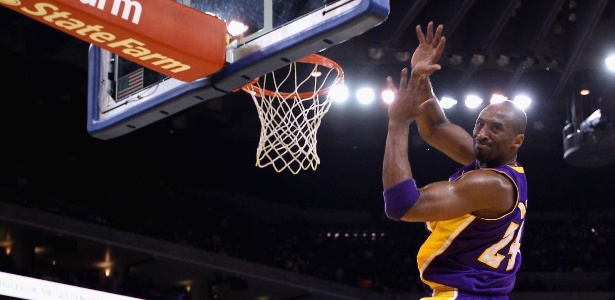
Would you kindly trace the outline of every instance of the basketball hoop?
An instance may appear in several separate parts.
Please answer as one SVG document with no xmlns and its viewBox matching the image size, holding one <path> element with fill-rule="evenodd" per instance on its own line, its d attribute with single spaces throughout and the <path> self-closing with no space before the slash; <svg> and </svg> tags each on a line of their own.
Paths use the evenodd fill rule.
<svg viewBox="0 0 615 300">
<path fill-rule="evenodd" d="M 256 106 L 261 124 L 260 140 L 257 148 L 256 165 L 262 168 L 271 165 L 278 172 L 288 169 L 294 174 L 311 168 L 315 171 L 320 161 L 316 149 L 317 140 L 316 135 L 323 117 L 329 110 L 332 100 L 328 92 L 334 86 L 343 84 L 343 70 L 337 63 L 323 56 L 313 54 L 290 64 L 286 67 L 271 72 L 253 80 L 241 89 L 250 94 Z"/>
</svg>

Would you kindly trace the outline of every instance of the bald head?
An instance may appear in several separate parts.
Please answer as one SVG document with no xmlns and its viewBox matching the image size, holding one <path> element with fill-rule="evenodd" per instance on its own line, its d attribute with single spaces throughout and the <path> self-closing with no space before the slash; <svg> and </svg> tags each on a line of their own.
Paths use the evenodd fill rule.
<svg viewBox="0 0 615 300">
<path fill-rule="evenodd" d="M 526 127 L 527 119 L 525 112 L 510 101 L 505 101 L 497 103 L 491 104 L 482 110 L 477 119 L 473 132 L 475 157 L 482 167 L 491 167 L 509 163 L 516 160 L 516 155 L 524 140 L 524 132 Z"/>
<path fill-rule="evenodd" d="M 494 109 L 498 111 L 498 113 L 506 117 L 504 118 L 511 122 L 510 124 L 514 134 L 524 134 L 526 128 L 527 122 L 527 116 L 524 110 L 520 108 L 511 101 L 509 99 L 504 101 L 488 105 L 483 111 L 490 109 Z"/>
</svg>

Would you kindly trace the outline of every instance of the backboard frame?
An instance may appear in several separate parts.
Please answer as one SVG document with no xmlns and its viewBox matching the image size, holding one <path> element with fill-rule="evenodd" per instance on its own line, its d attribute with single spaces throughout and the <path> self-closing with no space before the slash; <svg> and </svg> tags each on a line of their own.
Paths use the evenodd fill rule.
<svg viewBox="0 0 615 300">
<path fill-rule="evenodd" d="M 340 0 L 331 5 L 320 8 L 290 23 L 279 27 L 264 35 L 260 35 L 256 38 L 233 42 L 227 48 L 227 66 L 210 76 L 191 82 L 185 82 L 171 78 L 140 91 L 121 101 L 115 102 L 111 90 L 112 79 L 108 77 L 112 71 L 114 58 L 111 53 L 93 45 L 89 48 L 88 83 L 88 133 L 95 138 L 106 140 L 127 134 L 207 100 L 223 96 L 239 89 L 250 81 L 271 71 L 285 66 L 292 62 L 346 41 L 365 32 L 385 21 L 389 13 L 389 0 Z M 104 107 L 112 101 L 114 106 L 110 110 Z"/>
</svg>

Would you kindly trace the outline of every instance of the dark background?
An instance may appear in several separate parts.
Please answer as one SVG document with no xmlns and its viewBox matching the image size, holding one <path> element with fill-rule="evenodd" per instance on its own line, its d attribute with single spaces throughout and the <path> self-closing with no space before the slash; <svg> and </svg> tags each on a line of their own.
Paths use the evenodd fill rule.
<svg viewBox="0 0 615 300">
<path fill-rule="evenodd" d="M 2 25 L 0 50 L 4 116 L 1 120 L 3 154 L 0 162 L 6 173 L 23 171 L 36 174 L 43 193 L 55 185 L 78 186 L 83 189 L 105 189 L 128 188 L 140 181 L 152 180 L 188 183 L 207 188 L 231 191 L 298 206 L 381 210 L 381 167 L 387 121 L 386 106 L 379 100 L 368 106 L 360 106 L 353 97 L 344 105 L 334 105 L 324 119 L 318 134 L 318 153 L 322 162 L 316 171 L 304 171 L 297 175 L 255 167 L 255 156 L 260 126 L 252 100 L 242 92 L 211 100 L 125 136 L 106 141 L 95 139 L 86 133 L 87 44 L 3 7 L 0 11 Z M 443 70 L 433 76 L 436 93 L 462 99 L 469 90 L 477 91 L 486 99 L 494 92 L 509 94 L 522 89 L 528 92 L 534 102 L 527 112 L 529 120 L 525 143 L 518 159 L 528 169 L 531 208 L 544 210 L 613 208 L 611 188 L 614 167 L 580 168 L 564 162 L 562 130 L 570 119 L 571 104 L 575 98 L 583 104 L 578 111 L 586 118 L 600 100 L 606 116 L 611 115 L 613 98 L 613 75 L 605 71 L 604 57 L 612 49 L 613 1 L 432 1 L 391 1 L 391 14 L 385 22 L 371 31 L 322 53 L 342 65 L 346 74 L 346 83 L 352 92 L 363 84 L 382 89 L 386 75 L 396 76 L 406 64 L 394 58 L 396 52 L 411 51 L 416 45 L 414 26 L 421 24 L 424 28 L 429 20 L 444 24 L 448 43 L 442 60 Z M 445 179 L 458 167 L 417 139 L 409 152 L 419 185 Z M 447 112 L 451 120 L 470 130 L 478 110 L 472 111 L 458 105 Z M 475 53 L 484 54 L 487 62 L 477 68 L 468 62 Z M 511 57 L 509 66 L 499 68 L 494 62 L 501 53 Z M 576 93 L 581 84 L 591 87 L 592 93 L 582 98 Z M 448 60 L 455 53 L 465 58 L 460 65 L 452 65 Z M 369 56 L 370 48 L 380 49 L 383 55 L 378 60 Z M 528 56 L 535 60 L 534 66 L 525 68 L 520 63 Z"/>
<path fill-rule="evenodd" d="M 353 97 L 343 105 L 332 105 L 318 132 L 318 152 L 321 162 L 316 171 L 308 170 L 295 175 L 255 167 L 256 149 L 261 126 L 251 97 L 240 92 L 213 99 L 126 135 L 105 141 L 90 137 L 86 130 L 88 44 L 5 8 L 0 8 L 0 86 L 2 90 L 0 126 L 0 177 L 5 197 L 18 189 L 20 199 L 1 199 L 44 210 L 62 208 L 61 213 L 96 223 L 118 224 L 121 231 L 135 224 L 143 234 L 184 244 L 189 234 L 203 238 L 206 250 L 261 263 L 266 254 L 329 259 L 330 265 L 316 259 L 314 265 L 330 267 L 329 278 L 339 263 L 350 273 L 353 267 L 371 264 L 373 274 L 387 274 L 390 286 L 410 290 L 420 281 L 413 261 L 424 234 L 420 224 L 397 224 L 383 217 L 381 170 L 387 127 L 387 106 L 380 101 L 361 107 Z M 449 95 L 462 101 L 468 91 L 476 91 L 486 99 L 494 92 L 510 95 L 524 89 L 532 98 L 525 141 L 518 160 L 525 168 L 529 184 L 529 211 L 537 213 L 524 234 L 526 272 L 570 271 L 582 264 L 587 270 L 613 270 L 611 234 L 603 239 L 602 228 L 612 233 L 612 216 L 601 223 L 596 235 L 593 224 L 570 217 L 601 217 L 595 212 L 609 213 L 615 206 L 613 192 L 615 165 L 593 168 L 573 166 L 564 160 L 563 129 L 571 120 L 572 102 L 578 104 L 578 113 L 584 118 L 600 105 L 605 116 L 612 120 L 615 76 L 604 69 L 604 57 L 613 49 L 615 6 L 614 1 L 531 0 L 509 1 L 473 0 L 392 0 L 390 16 L 384 23 L 362 35 L 320 53 L 338 62 L 346 73 L 346 84 L 352 92 L 365 84 L 377 89 L 384 88 L 386 75 L 396 76 L 408 63 L 395 59 L 396 52 L 412 51 L 416 45 L 415 25 L 433 21 L 444 24 L 448 44 L 441 61 L 443 69 L 432 77 L 437 96 Z M 375 222 L 354 229 L 367 233 L 381 227 L 402 234 L 347 249 L 337 243 L 311 248 L 295 241 L 305 225 L 272 228 L 244 217 L 239 218 L 221 201 L 200 202 L 198 198 L 174 195 L 176 186 L 194 186 L 207 191 L 221 191 L 231 195 L 243 195 L 297 207 L 370 211 Z M 444 179 L 461 167 L 421 142 L 413 125 L 411 132 L 410 158 L 419 186 Z M 90 254 L 80 239 L 37 232 L 25 238 L 42 245 L 57 245 L 59 251 L 50 253 L 78 266 L 89 266 L 103 256 Z M 140 249 L 139 258 L 144 257 L 144 274 L 186 276 L 185 266 L 171 260 L 168 264 L 145 249 Z M 446 112 L 450 119 L 470 131 L 479 110 L 469 110 L 459 105 Z M 542 212 L 571 212 L 557 222 L 539 221 Z M 352 250 L 363 249 L 374 252 L 377 262 L 362 262 Z M 218 234 L 224 240 L 238 243 L 222 248 L 205 243 Z M 468 62 L 475 53 L 485 55 L 485 63 L 477 67 Z M 501 53 L 510 57 L 508 66 L 498 66 L 495 61 Z M 578 96 L 580 86 L 591 88 L 590 96 Z M 586 252 L 595 254 L 592 264 L 580 259 Z M 464 60 L 456 66 L 449 59 L 456 54 Z M 114 247 L 114 259 L 122 260 L 120 247 Z M 91 253 L 104 251 L 105 247 L 95 244 Z M 531 67 L 521 64 L 529 57 L 535 61 Z M 220 270 L 212 268 L 208 277 L 214 278 Z M 170 264 L 181 270 L 164 272 Z M 615 154 L 615 144 L 605 152 Z M 381 52 L 379 59 L 369 53 Z M 284 246 L 284 255 L 275 251 Z M 260 284 L 250 281 L 250 289 Z M 262 237 L 258 231 L 272 233 Z M 241 211 L 242 217 L 253 211 Z M 122 262 L 133 263 L 134 257 Z"/>
</svg>

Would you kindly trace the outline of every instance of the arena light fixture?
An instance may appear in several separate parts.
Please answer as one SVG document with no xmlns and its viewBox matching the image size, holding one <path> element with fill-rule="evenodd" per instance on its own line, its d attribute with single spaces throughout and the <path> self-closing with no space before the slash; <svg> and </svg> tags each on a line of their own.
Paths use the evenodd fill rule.
<svg viewBox="0 0 615 300">
<path fill-rule="evenodd" d="M 453 65 L 460 65 L 463 61 L 463 57 L 461 55 L 457 54 L 453 54 L 449 59 L 449 62 Z"/>
<path fill-rule="evenodd" d="M 497 65 L 501 67 L 504 67 L 508 65 L 510 61 L 510 57 L 506 55 L 502 54 L 501 54 L 496 61 Z"/>
<path fill-rule="evenodd" d="M 483 103 L 483 99 L 475 95 L 470 95 L 466 97 L 465 102 L 466 107 L 470 108 L 471 109 L 477 108 L 479 106 Z"/>
<path fill-rule="evenodd" d="M 491 104 L 498 103 L 508 100 L 509 99 L 505 96 L 500 94 L 493 94 L 490 100 L 490 102 Z"/>
<path fill-rule="evenodd" d="M 531 98 L 526 95 L 519 95 L 515 97 L 513 101 L 514 102 L 516 106 L 524 110 L 528 108 L 530 105 L 532 101 Z"/>
<path fill-rule="evenodd" d="M 227 29 L 228 33 L 232 36 L 238 36 L 244 33 L 248 30 L 248 26 L 238 21 L 233 20 L 227 25 Z"/>
<path fill-rule="evenodd" d="M 384 56 L 385 52 L 383 48 L 377 47 L 371 47 L 368 49 L 368 53 L 371 58 L 376 60 L 380 59 Z"/>
<path fill-rule="evenodd" d="M 397 61 L 402 62 L 407 62 L 412 57 L 412 53 L 411 53 L 407 51 L 399 51 L 395 53 L 395 57 Z"/>
<path fill-rule="evenodd" d="M 348 88 L 344 85 L 340 85 L 336 85 L 331 88 L 329 92 L 329 94 L 335 103 L 343 103 L 347 101 L 349 97 L 349 92 Z"/>
<path fill-rule="evenodd" d="M 605 60 L 606 65 L 609 71 L 615 71 L 615 54 L 610 54 Z"/>
<path fill-rule="evenodd" d="M 355 95 L 359 103 L 367 105 L 373 102 L 375 98 L 375 94 L 373 89 L 367 87 L 363 87 L 363 88 L 358 89 Z"/>
<path fill-rule="evenodd" d="M 395 95 L 396 94 L 392 91 L 387 89 L 388 90 L 384 90 L 381 95 L 384 102 L 388 104 L 394 101 Z"/>
<path fill-rule="evenodd" d="M 458 103 L 458 101 L 452 98 L 448 97 L 445 96 L 444 98 L 443 96 L 439 102 L 440 106 L 444 109 L 449 109 Z"/>
<path fill-rule="evenodd" d="M 534 66 L 535 60 L 531 57 L 526 57 L 521 64 L 524 69 L 526 69 L 530 68 Z"/>
<path fill-rule="evenodd" d="M 471 63 L 475 66 L 479 66 L 483 64 L 485 61 L 485 56 L 481 54 L 474 54 L 471 59 Z"/>
</svg>

